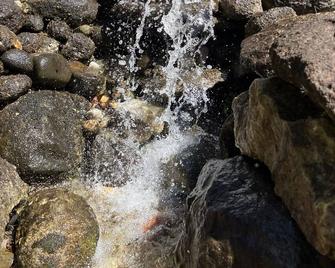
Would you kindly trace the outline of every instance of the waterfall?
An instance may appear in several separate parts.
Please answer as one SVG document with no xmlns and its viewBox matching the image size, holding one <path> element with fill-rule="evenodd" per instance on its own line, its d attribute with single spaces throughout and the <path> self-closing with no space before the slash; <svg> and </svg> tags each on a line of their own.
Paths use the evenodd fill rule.
<svg viewBox="0 0 335 268">
<path fill-rule="evenodd" d="M 129 136 L 127 141 L 134 150 L 134 156 L 138 157 L 131 166 L 123 165 L 131 179 L 124 184 L 116 187 L 107 187 L 101 182 L 105 180 L 95 171 L 96 183 L 92 186 L 89 201 L 98 218 L 100 227 L 100 237 L 93 266 L 98 268 L 123 267 L 173 267 L 171 256 L 179 234 L 175 228 L 179 228 L 184 199 L 179 200 L 178 196 L 183 194 L 183 188 L 175 183 L 174 178 L 168 178 L 168 187 L 164 186 L 164 166 L 179 153 L 193 145 L 198 144 L 205 133 L 200 128 L 196 127 L 194 117 L 198 118 L 201 114 L 206 112 L 206 105 L 208 99 L 205 91 L 221 79 L 219 75 L 212 70 L 210 66 L 205 66 L 202 61 L 197 62 L 196 57 L 201 58 L 201 48 L 210 38 L 214 38 L 214 31 L 213 2 L 209 0 L 172 0 L 170 11 L 161 18 L 162 27 L 156 30 L 167 34 L 172 41 L 172 45 L 168 52 L 168 63 L 162 67 L 165 84 L 162 88 L 155 89 L 168 97 L 168 103 L 165 110 L 157 120 L 168 123 L 169 133 L 166 137 L 155 139 L 141 146 Z M 133 47 L 129 49 L 129 60 L 128 64 L 131 75 L 131 91 L 135 91 L 138 85 L 136 73 L 138 69 L 136 65 L 137 53 L 143 53 L 141 42 L 147 20 L 151 13 L 151 4 L 157 4 L 157 1 L 146 0 L 144 7 L 144 12 L 139 26 L 136 31 Z M 131 119 L 125 114 L 123 120 L 123 127 L 128 128 L 132 126 Z M 104 165 L 112 165 L 107 161 Z M 176 99 L 177 94 L 182 96 Z"/>
</svg>

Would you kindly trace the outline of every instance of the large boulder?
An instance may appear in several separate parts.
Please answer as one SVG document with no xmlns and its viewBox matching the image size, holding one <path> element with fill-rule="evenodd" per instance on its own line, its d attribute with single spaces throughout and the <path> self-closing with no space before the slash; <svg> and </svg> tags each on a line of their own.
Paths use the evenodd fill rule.
<svg viewBox="0 0 335 268">
<path fill-rule="evenodd" d="M 236 143 L 243 154 L 260 160 L 266 164 L 272 173 L 275 184 L 275 191 L 281 197 L 308 240 L 320 253 L 335 259 L 335 233 L 334 229 L 335 219 L 334 205 L 335 197 L 335 127 L 333 122 L 304 94 L 300 90 L 277 78 L 270 79 L 259 79 L 254 81 L 249 90 L 249 96 L 245 93 L 234 100 L 233 107 L 235 119 L 235 131 Z"/>
<path fill-rule="evenodd" d="M 221 9 L 223 13 L 227 18 L 239 20 L 246 20 L 258 13 L 264 12 L 263 11 L 262 4 L 262 0 L 220 0 L 219 4 Z"/>
<path fill-rule="evenodd" d="M 46 18 L 50 18 L 53 19 L 57 18 L 65 20 L 69 24 L 73 26 L 78 26 L 86 23 L 90 23 L 95 20 L 98 10 L 98 4 L 96 0 L 25 0 L 35 14 L 39 14 Z"/>
<path fill-rule="evenodd" d="M 18 172 L 26 178 L 31 177 L 36 180 L 40 177 L 52 176 L 52 178 L 62 177 L 66 175 L 75 174 L 81 162 L 82 158 L 84 144 L 84 140 L 81 129 L 82 119 L 88 105 L 88 102 L 82 97 L 68 93 L 44 90 L 27 94 L 19 99 L 15 102 L 5 107 L 0 113 L 0 155 L 18 167 Z"/>
<path fill-rule="evenodd" d="M 332 0 L 279 0 L 263 0 L 263 6 L 267 9 L 271 8 L 276 7 L 288 6 L 293 8 L 298 14 L 313 13 L 318 12 L 331 11 L 335 10 L 335 2 Z"/>
<path fill-rule="evenodd" d="M 185 224 L 185 229 L 178 244 L 176 259 L 177 267 L 222 267 L 247 268 L 251 267 L 264 268 L 273 267 L 277 268 L 296 267 L 316 267 L 316 252 L 308 244 L 278 197 L 274 194 L 270 177 L 268 171 L 251 160 L 240 156 L 225 160 L 210 160 L 202 170 L 196 187 L 188 198 L 188 211 Z"/>
<path fill-rule="evenodd" d="M 7 241 L 5 240 L 5 236 L 6 226 L 10 219 L 10 214 L 14 207 L 24 198 L 25 198 L 28 190 L 28 186 L 22 181 L 16 171 L 16 167 L 1 158 L 0 159 L 0 268 L 6 268 L 10 267 L 12 263 L 12 254 L 6 250 Z"/>
<path fill-rule="evenodd" d="M 335 121 L 335 78 L 334 74 L 335 66 L 335 12 L 329 12 L 303 16 L 293 24 L 289 25 L 279 36 L 272 47 L 271 54 L 272 66 L 278 76 L 286 81 L 304 89 L 311 98 L 314 101 L 325 109 L 330 117 Z"/>
<path fill-rule="evenodd" d="M 94 254 L 99 236 L 99 227 L 96 220 L 96 217 L 92 209 L 83 198 L 68 191 L 63 189 L 45 189 L 32 194 L 19 216 L 20 221 L 16 232 L 15 245 L 16 249 L 15 254 L 15 260 L 18 267 L 57 267 L 61 268 L 70 267 L 88 267 Z"/>
<path fill-rule="evenodd" d="M 20 8 L 17 4 L 18 1 L 10 0 L 2 0 L 0 3 L 0 24 L 6 26 L 11 30 L 15 32 L 19 31 L 25 23 L 25 17 L 21 9 Z"/>
</svg>

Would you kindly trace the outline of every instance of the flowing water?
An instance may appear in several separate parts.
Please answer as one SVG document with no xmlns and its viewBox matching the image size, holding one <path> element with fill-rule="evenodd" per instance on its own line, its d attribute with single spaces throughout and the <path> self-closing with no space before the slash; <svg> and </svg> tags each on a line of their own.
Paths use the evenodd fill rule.
<svg viewBox="0 0 335 268">
<path fill-rule="evenodd" d="M 94 173 L 94 185 L 86 186 L 89 190 L 87 197 L 97 216 L 100 227 L 100 237 L 93 266 L 98 268 L 109 267 L 173 267 L 173 251 L 179 237 L 185 194 L 183 186 L 176 178 L 166 176 L 164 166 L 182 151 L 200 142 L 205 133 L 199 128 L 195 126 L 198 118 L 202 113 L 206 113 L 206 104 L 208 100 L 205 91 L 220 80 L 220 75 L 212 70 L 210 66 L 206 66 L 199 60 L 202 56 L 201 49 L 214 34 L 213 28 L 215 23 L 213 15 L 214 2 L 210 0 L 172 0 L 170 10 L 161 19 L 161 27 L 156 31 L 166 33 L 173 42 L 168 52 L 168 62 L 162 69 L 165 84 L 156 90 L 168 97 L 168 102 L 163 113 L 155 120 L 165 122 L 169 127 L 169 133 L 164 137 L 154 139 L 144 145 L 132 140 L 132 136 L 128 137 L 137 158 L 131 166 L 125 165 L 121 167 L 130 174 L 130 179 L 124 185 L 110 187 L 101 182 L 106 181 L 98 171 Z M 131 74 L 128 83 L 130 90 L 135 91 L 138 85 L 136 75 L 138 68 L 136 64 L 138 57 L 143 51 L 140 44 L 146 22 L 151 12 L 151 4 L 158 1 L 147 0 L 144 4 L 144 13 L 137 29 L 133 47 L 129 49 L 128 70 Z M 124 117 L 124 127 L 128 129 L 132 118 Z M 103 165 L 112 165 L 108 161 Z M 75 190 L 80 191 L 79 186 Z M 178 94 L 182 96 L 177 98 Z"/>
</svg>

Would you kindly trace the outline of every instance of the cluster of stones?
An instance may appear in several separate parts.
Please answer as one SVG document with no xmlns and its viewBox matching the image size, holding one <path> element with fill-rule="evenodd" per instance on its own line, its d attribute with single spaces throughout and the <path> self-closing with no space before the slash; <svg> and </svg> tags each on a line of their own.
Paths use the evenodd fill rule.
<svg viewBox="0 0 335 268">
<path fill-rule="evenodd" d="M 335 192 L 335 37 L 335 3 L 331 1 L 284 1 L 266 0 L 240 1 L 220 0 L 221 15 L 232 23 L 243 25 L 245 31 L 235 75 L 239 77 L 257 77 L 247 90 L 233 100 L 232 113 L 224 123 L 220 142 L 224 160 L 211 160 L 203 168 L 195 189 L 189 197 L 186 228 L 177 248 L 176 262 L 188 267 L 205 267 L 209 263 L 214 267 L 333 267 L 335 256 L 334 210 Z"/>
</svg>

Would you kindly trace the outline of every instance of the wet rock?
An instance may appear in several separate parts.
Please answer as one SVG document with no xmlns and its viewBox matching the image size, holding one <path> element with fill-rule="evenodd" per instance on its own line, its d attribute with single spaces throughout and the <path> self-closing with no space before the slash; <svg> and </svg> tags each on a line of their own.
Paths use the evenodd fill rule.
<svg viewBox="0 0 335 268">
<path fill-rule="evenodd" d="M 4 74 L 5 70 L 5 68 L 3 63 L 0 59 L 0 75 Z"/>
<path fill-rule="evenodd" d="M 22 49 L 22 47 L 21 43 L 15 34 L 11 31 L 10 31 L 8 27 L 0 25 L 0 54 L 12 48 L 15 48 Z"/>
<path fill-rule="evenodd" d="M 21 200 L 25 198 L 27 193 L 28 189 L 27 185 L 22 181 L 16 171 L 16 168 L 5 160 L 0 157 L 0 267 L 7 268 L 11 266 L 13 260 L 12 254 L 6 250 L 6 238 L 11 239 L 8 237 L 6 237 L 6 226 L 10 219 L 10 214 L 13 209 Z"/>
<path fill-rule="evenodd" d="M 188 196 L 188 212 L 186 220 L 186 228 L 177 247 L 176 263 L 181 267 L 237 267 L 241 268 L 252 267 L 264 268 L 273 267 L 318 267 L 315 260 L 316 254 L 306 241 L 287 211 L 283 206 L 279 198 L 275 196 L 268 172 L 253 161 L 242 157 L 236 157 L 228 160 L 210 160 L 202 170 L 195 190 Z"/>
<path fill-rule="evenodd" d="M 16 32 L 17 32 L 21 29 L 25 22 L 25 18 L 20 8 L 16 3 L 16 1 L 12 0 L 2 0 L 0 3 L 0 24 L 8 27 L 11 31 Z"/>
<path fill-rule="evenodd" d="M 251 35 L 261 31 L 283 19 L 291 18 L 296 16 L 295 12 L 292 8 L 288 7 L 278 7 L 266 11 L 262 13 L 257 14 L 250 19 L 246 25 L 245 28 L 246 35 Z"/>
<path fill-rule="evenodd" d="M 27 75 L 23 75 L 19 74 L 18 75 L 14 75 L 0 76 L 0 103 L 15 99 L 24 94 L 28 92 L 29 88 L 30 90 L 32 85 L 32 80 Z"/>
<path fill-rule="evenodd" d="M 93 73 L 88 70 L 84 70 L 86 71 L 81 71 L 73 72 L 72 80 L 71 81 L 68 87 L 71 92 L 85 97 L 88 99 L 91 99 L 100 94 L 103 93 L 105 86 L 105 80 L 103 76 Z"/>
<path fill-rule="evenodd" d="M 64 88 L 70 81 L 72 74 L 67 62 L 62 55 L 58 54 L 47 53 L 45 54 L 41 54 L 35 57 L 34 58 L 34 66 L 36 82 L 43 86 L 51 87 L 56 89 L 60 88 Z"/>
<path fill-rule="evenodd" d="M 34 67 L 33 60 L 32 56 L 28 53 L 22 50 L 14 49 L 13 49 L 4 53 L 1 57 L 2 62 L 5 64 L 5 67 L 12 71 L 20 73 L 24 73 L 29 74 L 33 72 Z"/>
<path fill-rule="evenodd" d="M 77 175 L 78 169 L 82 159 L 84 143 L 81 127 L 83 118 L 89 104 L 84 98 L 73 94 L 54 91 L 42 90 L 43 91 L 34 92 L 27 94 L 11 104 L 6 106 L 0 113 L 0 122 L 1 126 L 0 133 L 0 155 L 7 160 L 16 165 L 20 174 L 28 181 L 32 183 L 38 181 L 51 182 Z"/>
<path fill-rule="evenodd" d="M 32 32 L 39 32 L 43 31 L 44 27 L 44 24 L 43 19 L 41 16 L 37 15 L 28 15 L 26 18 L 25 24 L 24 27 L 27 31 Z"/>
<path fill-rule="evenodd" d="M 129 140 L 118 139 L 113 132 L 107 129 L 104 129 L 97 135 L 92 145 L 92 153 L 90 161 L 91 161 L 93 173 L 92 175 L 102 183 L 105 185 L 113 187 L 123 185 L 131 179 L 131 171 L 138 159 L 137 150 L 138 146 Z"/>
<path fill-rule="evenodd" d="M 329 116 L 335 121 L 335 79 L 334 75 L 335 63 L 335 38 L 334 34 L 335 30 L 335 12 L 330 12 L 303 16 L 295 23 L 290 25 L 277 39 L 271 50 L 271 58 L 273 67 L 279 77 L 286 81 L 304 89 L 313 101 L 325 109 Z"/>
<path fill-rule="evenodd" d="M 249 97 L 245 94 L 235 99 L 233 105 L 235 121 L 235 131 L 236 143 L 242 153 L 262 161 L 268 166 L 273 176 L 276 193 L 281 197 L 308 240 L 320 253 L 334 259 L 335 238 L 334 225 L 335 169 L 335 130 L 334 123 L 305 95 L 291 85 L 281 80 L 273 78 L 274 79 L 259 79 L 254 81 L 249 90 Z"/>
<path fill-rule="evenodd" d="M 57 53 L 59 49 L 59 42 L 58 42 L 54 39 L 49 37 L 44 33 L 35 33 L 23 32 L 18 35 L 19 38 L 22 44 L 22 49 L 29 53 Z"/>
<path fill-rule="evenodd" d="M 244 20 L 248 19 L 255 14 L 262 12 L 263 12 L 262 4 L 262 0 L 244 0 L 240 1 L 232 0 L 220 0 L 219 4 L 222 12 L 228 18 L 239 20 Z"/>
<path fill-rule="evenodd" d="M 20 221 L 16 234 L 15 244 L 16 248 L 15 257 L 18 267 L 88 267 L 94 254 L 99 236 L 99 227 L 96 220 L 96 217 L 92 209 L 83 198 L 63 189 L 45 189 L 32 194 L 23 210 L 19 215 Z"/>
<path fill-rule="evenodd" d="M 65 21 L 69 24 L 73 26 L 78 26 L 82 24 L 89 23 L 95 20 L 98 10 L 98 4 L 96 0 L 60 0 L 27 0 L 28 5 L 30 6 L 32 10 L 35 14 L 39 14 L 46 18 L 50 18 L 53 19 L 57 18 L 61 19 Z"/>
<path fill-rule="evenodd" d="M 238 148 L 237 148 L 235 144 L 234 127 L 234 117 L 232 113 L 230 116 L 228 116 L 226 120 L 225 120 L 220 133 L 220 144 L 221 154 L 222 158 L 229 158 L 234 157 L 240 154 L 240 152 Z"/>
<path fill-rule="evenodd" d="M 148 141 L 155 136 L 156 136 L 163 132 L 164 128 L 164 124 L 159 117 L 163 114 L 164 110 L 162 107 L 150 104 L 145 101 L 138 99 L 133 99 L 117 104 L 111 120 L 110 125 L 116 135 L 120 137 L 126 137 L 131 139 L 141 144 L 143 144 Z"/>
<path fill-rule="evenodd" d="M 263 0 L 263 4 L 266 9 L 277 7 L 288 6 L 293 8 L 298 14 L 302 14 L 319 12 L 330 11 L 334 11 L 335 9 L 335 5 L 334 1 L 330 0 L 298 0 L 300 1 L 292 0 Z"/>
<path fill-rule="evenodd" d="M 52 22 L 51 20 L 47 26 L 47 31 L 49 35 L 57 40 L 62 41 L 62 42 L 68 40 L 72 33 L 72 29 L 70 27 L 66 22 L 58 20 L 53 20 Z"/>
<path fill-rule="evenodd" d="M 61 52 L 66 58 L 73 60 L 88 60 L 93 56 L 95 49 L 95 45 L 93 41 L 88 37 L 83 34 L 79 33 L 75 33 L 71 36 L 70 36 L 67 42 L 64 46 Z"/>
</svg>

